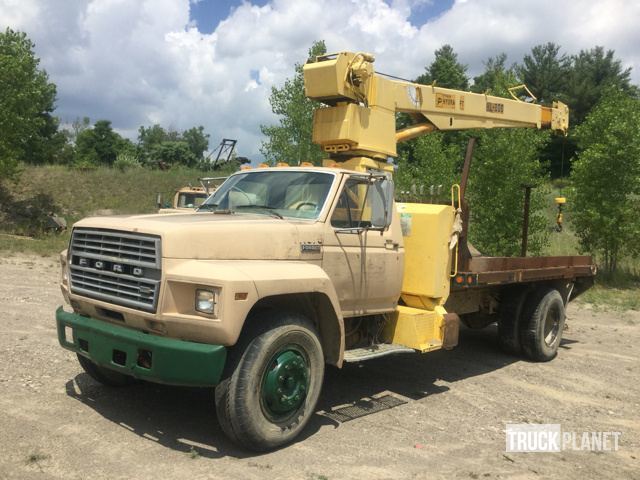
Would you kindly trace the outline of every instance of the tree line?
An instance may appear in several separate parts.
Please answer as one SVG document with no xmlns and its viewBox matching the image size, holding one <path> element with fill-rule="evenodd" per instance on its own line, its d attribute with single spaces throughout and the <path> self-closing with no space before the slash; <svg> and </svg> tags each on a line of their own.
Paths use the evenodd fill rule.
<svg viewBox="0 0 640 480">
<path fill-rule="evenodd" d="M 98 120 L 93 123 L 88 117 L 78 118 L 67 128 L 62 128 L 60 119 L 55 116 L 56 86 L 39 66 L 39 61 L 34 52 L 34 45 L 24 32 L 18 32 L 8 28 L 0 36 L 0 178 L 7 178 L 16 174 L 20 162 L 31 164 L 61 164 L 83 168 L 104 165 L 123 169 L 138 166 L 159 167 L 164 168 L 176 165 L 195 167 L 206 163 L 205 154 L 209 146 L 209 134 L 205 133 L 203 126 L 195 126 L 182 132 L 156 124 L 148 127 L 139 126 L 137 144 L 123 137 L 114 130 L 109 120 Z"/>
<path fill-rule="evenodd" d="M 558 180 L 570 202 L 566 210 L 583 252 L 594 254 L 606 270 L 615 271 L 621 259 L 640 255 L 640 244 L 636 240 L 640 227 L 640 216 L 634 214 L 640 206 L 640 104 L 638 87 L 631 82 L 631 68 L 624 68 L 614 51 L 598 46 L 569 55 L 557 44 L 550 42 L 535 46 L 518 62 L 510 64 L 505 53 L 488 58 L 481 73 L 472 78 L 452 47 L 446 44 L 435 51 L 434 60 L 412 81 L 510 98 L 509 88 L 524 83 L 538 102 L 548 104 L 555 100 L 564 101 L 570 108 L 570 130 L 567 137 L 552 135 L 548 132 L 523 129 L 504 129 L 432 133 L 398 146 L 396 183 L 402 197 L 415 201 L 433 201 L 438 192 L 446 195 L 451 185 L 459 182 L 465 146 L 470 136 L 478 139 L 468 189 L 472 219 L 470 240 L 483 254 L 512 256 L 520 253 L 524 184 L 534 186 L 531 207 L 529 248 L 532 254 L 540 254 L 548 246 L 552 227 L 546 214 L 552 179 Z M 312 113 L 320 104 L 304 96 L 302 64 L 297 63 L 293 76 L 281 86 L 272 88 L 270 103 L 279 123 L 260 126 L 265 137 L 261 150 L 268 162 L 284 161 L 295 164 L 305 160 L 318 163 L 326 156 L 312 141 Z M 318 40 L 309 50 L 309 60 L 326 53 L 326 43 Z M 409 116 L 398 114 L 397 128 L 410 124 Z"/>
<path fill-rule="evenodd" d="M 568 137 L 551 136 L 548 132 L 518 129 L 436 132 L 399 145 L 397 184 L 399 193 L 419 202 L 439 191 L 448 192 L 450 185 L 459 181 L 464 149 L 470 135 L 479 139 L 468 190 L 472 213 L 471 241 L 486 255 L 518 255 L 524 183 L 533 186 L 530 248 L 533 254 L 542 252 L 548 244 L 550 231 L 545 213 L 551 178 L 562 177 L 570 201 L 567 211 L 583 251 L 595 254 L 606 270 L 615 271 L 621 259 L 640 255 L 640 244 L 635 240 L 640 232 L 640 217 L 636 213 L 640 206 L 640 111 L 639 88 L 631 83 L 631 69 L 625 69 L 613 50 L 598 46 L 571 55 L 563 53 L 559 44 L 549 43 L 534 46 L 519 62 L 510 64 L 504 52 L 485 60 L 483 72 L 471 79 L 452 46 L 445 45 L 435 51 L 434 59 L 415 82 L 509 97 L 509 87 L 523 82 L 540 103 L 561 100 L 570 106 L 571 125 Z M 201 125 L 181 132 L 158 125 L 140 126 L 136 143 L 116 133 L 109 120 L 78 119 L 64 129 L 55 115 L 56 88 L 40 65 L 27 34 L 7 29 L 0 33 L 0 180 L 15 175 L 21 162 L 36 164 L 56 163 L 87 168 L 101 164 L 123 169 L 135 166 L 166 167 L 177 165 L 198 166 L 204 163 L 210 139 Z M 294 165 L 304 161 L 320 162 L 326 155 L 311 141 L 313 112 L 320 104 L 305 97 L 301 63 L 297 63 L 292 77 L 281 86 L 272 88 L 270 102 L 278 123 L 260 126 L 265 138 L 260 149 L 268 162 L 284 161 Z M 326 53 L 326 44 L 319 40 L 309 49 L 309 58 Z M 407 116 L 397 115 L 398 129 L 410 122 Z"/>
</svg>

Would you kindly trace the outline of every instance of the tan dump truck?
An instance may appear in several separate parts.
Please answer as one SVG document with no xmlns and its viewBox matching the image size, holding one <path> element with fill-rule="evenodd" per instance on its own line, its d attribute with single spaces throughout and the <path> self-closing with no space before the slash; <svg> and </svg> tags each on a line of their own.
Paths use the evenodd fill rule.
<svg viewBox="0 0 640 480">
<path fill-rule="evenodd" d="M 490 258 L 471 254 L 466 242 L 465 203 L 456 186 L 451 204 L 395 203 L 390 156 L 395 156 L 396 143 L 435 129 L 511 127 L 550 128 L 566 132 L 569 113 L 561 103 L 550 107 L 387 79 L 373 72 L 371 55 L 344 53 L 319 58 L 304 67 L 306 94 L 327 104 L 314 117 L 314 139 L 330 156 L 322 166 L 259 168 L 233 173 L 195 213 L 84 219 L 75 225 L 68 250 L 61 253 L 63 295 L 71 310 L 57 309 L 59 344 L 76 353 L 83 369 L 100 384 L 125 387 L 137 379 L 166 384 L 215 387 L 217 415 L 226 435 L 249 450 L 269 450 L 290 442 L 300 433 L 314 412 L 323 382 L 325 364 L 337 366 L 392 354 L 452 348 L 457 344 L 459 321 L 478 327 L 497 321 L 500 343 L 509 351 L 539 362 L 555 357 L 563 331 L 566 303 L 590 285 L 595 270 L 589 257 Z M 396 111 L 410 112 L 417 124 L 397 133 L 394 120 Z"/>
</svg>

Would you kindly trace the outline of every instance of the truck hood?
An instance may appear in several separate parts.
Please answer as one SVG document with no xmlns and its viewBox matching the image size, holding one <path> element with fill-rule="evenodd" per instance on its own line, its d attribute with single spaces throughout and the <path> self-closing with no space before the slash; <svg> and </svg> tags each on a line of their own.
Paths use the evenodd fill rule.
<svg viewBox="0 0 640 480">
<path fill-rule="evenodd" d="M 297 260 L 301 258 L 301 243 L 310 243 L 321 244 L 321 229 L 310 222 L 275 218 L 266 215 L 242 214 L 214 214 L 210 212 L 201 213 L 159 214 L 122 216 L 90 217 L 77 222 L 74 227 L 109 229 L 158 235 L 162 238 L 162 257 L 167 258 L 185 259 L 260 260 Z M 309 255 L 305 253 L 305 259 L 309 259 Z"/>
</svg>

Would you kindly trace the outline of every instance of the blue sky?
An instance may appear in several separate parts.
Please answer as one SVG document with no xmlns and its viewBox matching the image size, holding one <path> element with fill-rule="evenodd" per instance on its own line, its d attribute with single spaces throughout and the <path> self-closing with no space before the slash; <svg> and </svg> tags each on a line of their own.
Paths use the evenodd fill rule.
<svg viewBox="0 0 640 480">
<path fill-rule="evenodd" d="M 229 16 L 232 10 L 241 4 L 242 0 L 202 0 L 191 3 L 190 18 L 195 21 L 199 31 L 203 33 L 209 33 L 213 32 L 220 22 Z M 448 10 L 453 6 L 454 0 L 432 0 L 430 1 L 418 2 L 412 7 L 409 21 L 414 25 L 419 26 Z M 267 0 L 253 0 L 249 2 L 254 5 L 263 6 L 270 2 Z M 387 5 L 392 2 L 386 1 Z"/>
<path fill-rule="evenodd" d="M 640 27 L 640 1 L 616 0 L 405 0 L 255 0 L 251 3 L 229 0 L 0 0 L 0 29 L 11 28 L 23 31 L 34 41 L 36 53 L 58 90 L 56 114 L 65 125 L 87 115 L 92 121 L 108 119 L 120 133 L 135 140 L 139 126 L 156 124 L 182 131 L 201 124 L 210 135 L 212 149 L 224 138 L 238 139 L 238 154 L 257 160 L 263 138 L 260 127 L 278 122 L 268 102 L 272 87 L 280 87 L 294 72 L 294 64 L 303 62 L 314 40 L 325 39 L 328 51 L 366 51 L 375 55 L 377 70 L 404 78 L 416 78 L 433 60 L 435 50 L 450 43 L 472 78 L 482 72 L 487 58 L 506 52 L 509 63 L 518 62 L 536 45 L 550 41 L 559 44 L 566 55 L 599 45 L 614 51 L 625 67 L 632 67 L 632 81 L 640 84 Z"/>
<path fill-rule="evenodd" d="M 203 33 L 209 33 L 213 32 L 220 22 L 229 16 L 232 10 L 243 2 L 232 0 L 202 0 L 198 2 L 191 2 L 190 18 L 195 21 L 199 31 Z M 262 6 L 268 3 L 268 0 L 253 0 L 251 3 L 255 5 Z"/>
</svg>

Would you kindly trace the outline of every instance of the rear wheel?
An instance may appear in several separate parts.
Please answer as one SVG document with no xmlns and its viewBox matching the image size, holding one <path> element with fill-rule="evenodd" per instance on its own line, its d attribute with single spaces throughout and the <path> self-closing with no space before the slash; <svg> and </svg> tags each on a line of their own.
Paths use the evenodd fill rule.
<svg viewBox="0 0 640 480">
<path fill-rule="evenodd" d="M 233 441 L 246 448 L 258 451 L 270 450 L 289 443 L 301 432 L 313 413 L 320 393 L 324 372 L 324 360 L 321 345 L 313 325 L 302 316 L 287 314 L 272 318 L 257 318 L 258 323 L 264 325 L 271 320 L 273 327 L 266 331 L 258 334 L 250 341 L 237 360 L 230 375 L 216 387 L 216 408 L 220 424 L 223 430 Z"/>
<path fill-rule="evenodd" d="M 522 350 L 526 357 L 534 361 L 548 361 L 556 357 L 561 340 L 565 322 L 565 311 L 563 299 L 558 291 L 554 289 L 542 289 L 533 293 L 526 303 L 520 337 Z"/>
<path fill-rule="evenodd" d="M 122 387 L 134 384 L 136 381 L 133 377 L 99 366 L 87 358 L 77 353 L 78 360 L 82 368 L 88 375 L 101 384 L 112 387 Z"/>
</svg>

